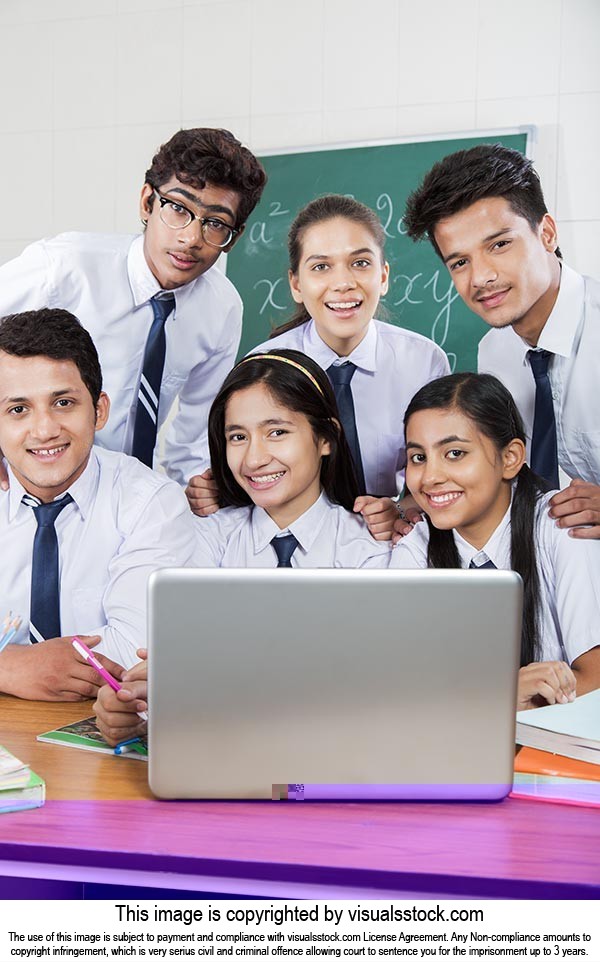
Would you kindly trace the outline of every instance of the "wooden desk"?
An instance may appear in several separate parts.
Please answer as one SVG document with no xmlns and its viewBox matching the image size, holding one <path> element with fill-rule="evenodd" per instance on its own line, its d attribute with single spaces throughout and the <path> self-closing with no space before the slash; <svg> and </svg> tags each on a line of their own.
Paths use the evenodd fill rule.
<svg viewBox="0 0 600 962">
<path fill-rule="evenodd" d="M 31 878 L 168 888 L 200 892 L 298 898 L 480 897 L 599 898 L 600 894 L 600 811 L 510 798 L 499 804 L 379 804 L 160 802 L 152 799 L 147 787 L 145 763 L 35 742 L 36 734 L 91 714 L 91 705 L 28 703 L 0 695 L 0 742 L 29 764 L 47 780 L 48 802 L 39 810 L 0 816 L 0 875 L 5 879 L 1 897 L 21 897 L 8 879 Z"/>
<path fill-rule="evenodd" d="M 153 798 L 147 784 L 147 763 L 124 757 L 120 759 L 88 751 L 78 750 L 36 741 L 37 735 L 93 715 L 93 702 L 72 703 L 28 702 L 0 694 L 0 743 L 24 761 L 46 781 L 47 796 L 48 800 L 100 800 L 149 799 Z"/>
</svg>

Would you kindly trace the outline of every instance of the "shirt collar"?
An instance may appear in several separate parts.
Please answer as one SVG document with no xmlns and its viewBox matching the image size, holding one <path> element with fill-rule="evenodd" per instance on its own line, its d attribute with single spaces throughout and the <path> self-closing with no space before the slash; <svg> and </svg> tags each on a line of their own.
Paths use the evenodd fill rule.
<svg viewBox="0 0 600 962">
<path fill-rule="evenodd" d="M 492 561 L 497 568 L 501 569 L 506 567 L 508 549 L 508 559 L 510 559 L 510 520 L 512 501 L 511 495 L 511 503 L 501 521 L 487 542 L 482 549 L 477 549 L 467 541 L 455 530 L 453 532 L 455 543 L 464 568 L 468 568 L 474 559 L 478 567 L 488 561 Z"/>
<path fill-rule="evenodd" d="M 316 502 L 299 518 L 290 525 L 285 531 L 293 534 L 304 552 L 308 552 L 319 535 L 332 504 L 322 491 Z M 256 555 L 264 550 L 276 536 L 284 533 L 262 507 L 255 506 L 252 511 L 251 522 L 254 551 Z"/>
<path fill-rule="evenodd" d="M 88 462 L 80 477 L 63 493 L 57 497 L 63 497 L 68 491 L 84 520 L 91 509 L 97 492 L 100 471 L 98 459 L 94 448 L 92 448 Z M 20 508 L 30 510 L 27 506 L 22 504 L 22 497 L 28 493 L 15 476 L 9 465 L 8 470 L 10 484 L 9 493 L 9 523 L 13 520 Z"/>
<path fill-rule="evenodd" d="M 128 276 L 136 307 L 148 302 L 151 298 L 162 289 L 152 273 L 146 260 L 143 247 L 144 243 L 144 234 L 135 237 L 129 249 L 127 263 Z"/>
<path fill-rule="evenodd" d="M 580 324 L 584 308 L 584 281 L 583 277 L 563 263 L 561 270 L 561 276 L 558 294 L 553 308 L 542 330 L 538 341 L 537 348 L 546 350 L 553 354 L 565 357 L 570 357 L 577 330 Z M 532 348 L 525 340 L 521 339 L 524 346 L 523 363 L 526 363 L 527 352 Z"/>
<path fill-rule="evenodd" d="M 366 335 L 360 343 L 348 357 L 340 358 L 321 338 L 317 331 L 315 322 L 311 319 L 306 328 L 303 340 L 304 353 L 312 357 L 325 370 L 334 363 L 343 363 L 347 360 L 352 361 L 357 367 L 370 372 L 375 372 L 377 368 L 376 360 L 378 335 L 377 328 L 373 320 L 369 322 Z"/>
<path fill-rule="evenodd" d="M 157 280 L 149 268 L 143 249 L 144 239 L 143 234 L 135 237 L 128 251 L 127 268 L 130 286 L 136 308 L 146 304 L 149 300 L 162 290 Z M 174 294 L 176 306 L 174 311 L 177 311 L 177 305 L 185 302 L 194 286 L 202 282 L 204 274 L 192 281 L 170 292 Z"/>
</svg>

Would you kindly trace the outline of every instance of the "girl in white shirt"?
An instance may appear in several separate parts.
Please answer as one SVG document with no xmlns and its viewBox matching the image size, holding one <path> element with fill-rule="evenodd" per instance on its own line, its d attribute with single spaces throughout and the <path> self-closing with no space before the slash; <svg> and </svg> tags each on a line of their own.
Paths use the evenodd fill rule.
<svg viewBox="0 0 600 962">
<path fill-rule="evenodd" d="M 290 261 L 289 279 L 292 296 L 299 307 L 291 320 L 274 331 L 271 340 L 255 348 L 255 352 L 285 348 L 300 350 L 315 360 L 327 373 L 332 383 L 342 366 L 352 365 L 350 389 L 353 403 L 356 441 L 352 437 L 340 402 L 341 417 L 355 457 L 360 494 L 375 496 L 383 500 L 364 499 L 356 507 L 362 509 L 373 535 L 390 535 L 394 511 L 389 499 L 403 489 L 405 460 L 404 440 L 399 424 L 408 401 L 423 384 L 450 371 L 445 353 L 430 340 L 412 331 L 373 319 L 380 299 L 388 291 L 389 265 L 385 259 L 385 233 L 376 213 L 352 198 L 339 195 L 329 195 L 315 199 L 299 212 L 287 236 Z"/>
<path fill-rule="evenodd" d="M 248 567 L 387 567 L 389 560 L 389 545 L 372 539 L 361 517 L 351 512 L 357 495 L 357 484 L 349 448 L 340 424 L 333 390 L 324 372 L 315 362 L 296 351 L 285 350 L 247 357 L 231 371 L 211 407 L 208 429 L 212 468 L 222 510 L 206 518 L 196 518 L 198 541 L 196 563 L 201 566 Z"/>
<path fill-rule="evenodd" d="M 548 517 L 545 484 L 525 464 L 525 436 L 522 422 L 512 396 L 495 376 L 464 373 L 438 379 L 420 390 L 411 401 L 405 415 L 407 458 L 406 483 L 426 518 L 394 549 L 390 567 L 426 568 L 491 567 L 517 570 L 524 582 L 524 600 L 521 661 L 518 690 L 518 708 L 531 708 L 542 701 L 564 703 L 600 685 L 600 546 L 597 542 L 573 539 Z"/>
<path fill-rule="evenodd" d="M 197 547 L 193 563 L 201 567 L 389 567 L 390 544 L 372 540 L 364 521 L 351 511 L 358 490 L 351 455 L 339 422 L 334 393 L 324 372 L 315 362 L 296 351 L 283 350 L 246 358 L 231 371 L 211 407 L 208 426 L 211 461 L 221 509 L 208 517 L 196 517 Z M 146 651 L 137 652 L 144 659 L 123 677 L 124 686 L 118 693 L 103 685 L 94 708 L 103 737 L 111 744 L 142 734 L 146 726 L 135 712 L 147 710 Z"/>
</svg>

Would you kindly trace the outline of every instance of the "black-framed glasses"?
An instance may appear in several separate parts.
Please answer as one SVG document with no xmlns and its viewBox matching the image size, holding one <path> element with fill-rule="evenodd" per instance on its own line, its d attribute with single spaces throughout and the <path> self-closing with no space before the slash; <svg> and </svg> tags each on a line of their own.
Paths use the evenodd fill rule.
<svg viewBox="0 0 600 962">
<path fill-rule="evenodd" d="M 215 216 L 202 216 L 195 213 L 179 202 L 163 195 L 157 190 L 152 188 L 157 197 L 160 205 L 159 217 L 165 225 L 173 229 L 184 229 L 194 221 L 199 220 L 203 237 L 207 244 L 216 248 L 222 249 L 228 246 L 232 240 L 240 232 Z"/>
</svg>

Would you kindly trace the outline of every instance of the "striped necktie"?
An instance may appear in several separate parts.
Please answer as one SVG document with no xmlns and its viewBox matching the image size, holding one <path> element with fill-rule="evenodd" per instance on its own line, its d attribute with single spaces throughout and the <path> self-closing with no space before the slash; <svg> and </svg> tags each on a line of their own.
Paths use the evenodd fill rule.
<svg viewBox="0 0 600 962">
<path fill-rule="evenodd" d="M 150 301 L 154 315 L 154 319 L 146 342 L 136 410 L 132 449 L 132 455 L 148 466 L 152 468 L 157 431 L 160 391 L 166 351 L 165 322 L 175 307 L 175 296 L 171 293 L 158 293 Z"/>
<path fill-rule="evenodd" d="M 356 365 L 349 361 L 341 365 L 332 364 L 326 371 L 333 388 L 337 403 L 341 423 L 349 445 L 355 468 L 360 494 L 366 494 L 366 488 L 363 465 L 355 417 L 355 410 L 351 386 L 351 381 L 356 370 Z"/>
<path fill-rule="evenodd" d="M 276 537 L 272 539 L 271 543 L 274 549 L 278 559 L 278 563 L 277 567 L 292 567 L 291 562 L 291 558 L 295 550 L 299 543 L 293 534 Z"/>
<path fill-rule="evenodd" d="M 497 570 L 496 565 L 490 560 L 487 561 L 480 565 L 475 564 L 474 560 L 471 560 L 469 567 L 471 569 L 492 569 Z"/>
<path fill-rule="evenodd" d="M 71 495 L 67 493 L 60 499 L 47 503 L 43 503 L 33 496 L 25 494 L 21 502 L 32 508 L 38 525 L 35 535 L 33 545 L 30 610 L 30 641 L 35 644 L 50 638 L 61 637 L 60 612 L 59 557 L 58 541 L 55 528 L 56 519 L 65 506 L 73 501 Z"/>
</svg>

